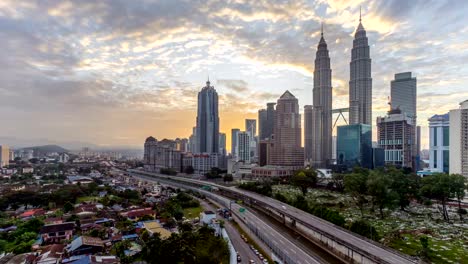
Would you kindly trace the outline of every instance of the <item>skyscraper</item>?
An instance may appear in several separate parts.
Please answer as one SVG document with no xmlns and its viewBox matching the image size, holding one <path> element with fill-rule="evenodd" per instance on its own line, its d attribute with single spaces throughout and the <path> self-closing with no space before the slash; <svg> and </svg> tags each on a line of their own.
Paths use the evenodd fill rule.
<svg viewBox="0 0 468 264">
<path fill-rule="evenodd" d="M 372 168 L 372 152 L 371 129 L 371 125 L 361 124 L 355 124 L 353 125 L 338 126 L 337 131 L 337 164 L 347 166 L 347 168 L 352 168 L 356 166 L 360 166 L 366 168 Z"/>
<path fill-rule="evenodd" d="M 197 130 L 196 132 L 197 144 L 197 152 L 202 153 L 219 153 L 219 126 L 218 103 L 218 95 L 216 91 L 212 85 L 211 87 L 209 79 L 206 84 L 198 94 Z"/>
<path fill-rule="evenodd" d="M 298 99 L 287 90 L 277 101 L 276 114 L 276 119 L 274 131 L 274 148 L 272 160 L 272 165 L 295 167 L 303 167 L 304 163 L 304 153 L 301 144 L 301 117 L 299 111 Z"/>
<path fill-rule="evenodd" d="M 314 145 L 313 142 L 313 126 L 312 122 L 313 118 L 312 116 L 313 114 L 313 106 L 311 105 L 305 105 L 304 108 L 304 152 L 305 164 L 310 165 L 312 164 L 313 150 Z"/>
<path fill-rule="evenodd" d="M 349 120 L 350 124 L 356 124 L 360 123 L 372 125 L 372 85 L 371 66 L 370 49 L 368 44 L 368 40 L 365 29 L 362 25 L 360 16 L 358 28 L 355 33 L 355 37 L 353 41 L 353 47 L 351 53 L 350 71 L 349 92 Z"/>
<path fill-rule="evenodd" d="M 395 79 L 391 81 L 391 103 L 393 108 L 398 108 L 404 113 L 415 120 L 417 115 L 416 111 L 417 107 L 417 81 L 415 77 L 412 77 L 412 72 L 396 73 L 395 75 Z"/>
<path fill-rule="evenodd" d="M 450 110 L 449 115 L 450 122 L 449 143 L 450 154 L 449 167 L 449 174 L 460 174 L 468 178 L 468 100 L 466 100 L 462 102 L 461 101 L 459 109 Z"/>
<path fill-rule="evenodd" d="M 415 77 L 412 77 L 412 72 L 404 72 L 395 74 L 395 79 L 391 81 L 391 104 L 393 108 L 398 108 L 412 120 L 413 129 L 412 133 L 412 137 L 415 141 L 413 145 L 412 155 L 414 162 L 414 168 L 418 168 L 419 158 L 417 161 L 417 158 L 419 155 L 418 151 L 416 118 L 417 116 L 417 81 Z"/>
<path fill-rule="evenodd" d="M 10 154 L 9 147 L 5 145 L 0 145 L 0 168 L 3 167 L 8 166 L 9 164 L 9 158 Z"/>
<path fill-rule="evenodd" d="M 224 155 L 226 155 L 226 134 L 224 133 L 219 133 L 219 154 Z"/>
<path fill-rule="evenodd" d="M 256 135 L 256 120 L 254 119 L 245 119 L 245 131 L 251 133 L 251 137 L 255 137 Z"/>
<path fill-rule="evenodd" d="M 235 129 L 231 129 L 231 153 L 233 157 L 237 157 L 238 154 L 237 147 L 238 134 L 240 131 L 240 129 L 234 128 Z"/>
<path fill-rule="evenodd" d="M 314 76 L 313 101 L 311 126 L 307 132 L 309 140 L 308 144 L 312 143 L 311 153 L 312 157 L 311 165 L 315 167 L 325 167 L 331 159 L 332 151 L 332 101 L 331 70 L 329 53 L 326 42 L 323 36 L 323 27 L 322 29 L 321 37 L 317 49 L 315 61 Z"/>
<path fill-rule="evenodd" d="M 267 110 L 265 109 L 260 109 L 258 112 L 258 122 L 259 138 L 260 140 L 265 138 L 265 129 L 267 125 Z"/>
<path fill-rule="evenodd" d="M 237 161 L 243 161 L 246 163 L 250 163 L 251 159 L 250 150 L 250 144 L 251 140 L 250 137 L 251 133 L 247 131 L 243 132 L 238 132 L 237 137 L 238 135 L 237 142 L 237 151 L 238 149 Z"/>
</svg>

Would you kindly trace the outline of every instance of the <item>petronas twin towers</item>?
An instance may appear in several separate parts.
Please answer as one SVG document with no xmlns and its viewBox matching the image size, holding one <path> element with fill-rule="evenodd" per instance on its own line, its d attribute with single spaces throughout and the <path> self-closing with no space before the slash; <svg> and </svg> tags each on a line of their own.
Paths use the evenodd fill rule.
<svg viewBox="0 0 468 264">
<path fill-rule="evenodd" d="M 323 36 L 323 29 L 322 27 L 321 37 L 317 49 L 315 61 L 313 96 L 313 106 L 307 105 L 304 108 L 305 122 L 305 155 L 306 163 L 317 168 L 323 168 L 330 164 L 332 160 L 332 83 L 331 85 L 332 75 L 329 53 L 326 42 Z M 372 92 L 371 61 L 369 51 L 368 39 L 360 18 L 353 43 L 350 66 L 349 99 L 349 116 L 350 124 L 355 124 L 359 123 L 368 124 L 372 124 Z"/>
</svg>

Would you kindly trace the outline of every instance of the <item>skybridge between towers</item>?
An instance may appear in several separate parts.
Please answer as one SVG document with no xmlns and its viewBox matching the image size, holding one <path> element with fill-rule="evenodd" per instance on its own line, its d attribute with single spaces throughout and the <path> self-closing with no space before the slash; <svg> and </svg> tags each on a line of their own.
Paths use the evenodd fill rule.
<svg viewBox="0 0 468 264">
<path fill-rule="evenodd" d="M 337 108 L 339 109 L 334 109 L 332 110 L 332 114 L 338 114 L 338 116 L 336 118 L 332 129 L 334 129 L 340 117 L 340 115 L 348 126 L 348 122 L 347 120 L 343 114 L 344 113 L 348 112 L 349 114 L 349 108 Z"/>
</svg>

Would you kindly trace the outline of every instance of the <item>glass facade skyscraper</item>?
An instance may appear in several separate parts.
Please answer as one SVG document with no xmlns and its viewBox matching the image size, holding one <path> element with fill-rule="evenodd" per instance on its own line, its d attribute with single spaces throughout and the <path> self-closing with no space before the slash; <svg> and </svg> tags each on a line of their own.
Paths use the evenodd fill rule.
<svg viewBox="0 0 468 264">
<path fill-rule="evenodd" d="M 337 164 L 346 166 L 350 168 L 357 166 L 368 168 L 372 168 L 372 136 L 371 125 L 363 124 L 355 124 L 351 125 L 339 126 L 337 129 Z"/>
</svg>

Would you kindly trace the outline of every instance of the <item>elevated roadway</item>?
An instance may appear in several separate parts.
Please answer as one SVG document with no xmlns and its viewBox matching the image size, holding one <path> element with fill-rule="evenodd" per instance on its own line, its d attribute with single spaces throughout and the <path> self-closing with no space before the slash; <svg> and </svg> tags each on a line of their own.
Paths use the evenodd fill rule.
<svg viewBox="0 0 468 264">
<path fill-rule="evenodd" d="M 300 234 L 308 239 L 312 239 L 326 249 L 331 253 L 345 261 L 351 263 L 413 263 L 417 263 L 414 259 L 395 250 L 391 249 L 371 240 L 356 234 L 294 207 L 269 197 L 231 187 L 227 187 L 204 181 L 172 176 L 163 175 L 136 170 L 129 171 L 141 175 L 145 175 L 160 180 L 168 181 L 179 184 L 179 186 L 190 186 L 198 189 L 204 186 L 211 188 L 228 203 L 226 207 L 230 205 L 229 200 L 221 196 L 227 196 L 233 199 L 240 199 L 248 205 L 262 208 L 265 210 L 283 218 L 285 223 L 288 221 L 293 225 Z M 239 205 L 232 202 L 233 212 L 237 211 Z M 257 221 L 260 219 L 249 213 L 249 217 L 253 218 Z M 213 194 L 213 192 L 204 192 Z"/>
</svg>

